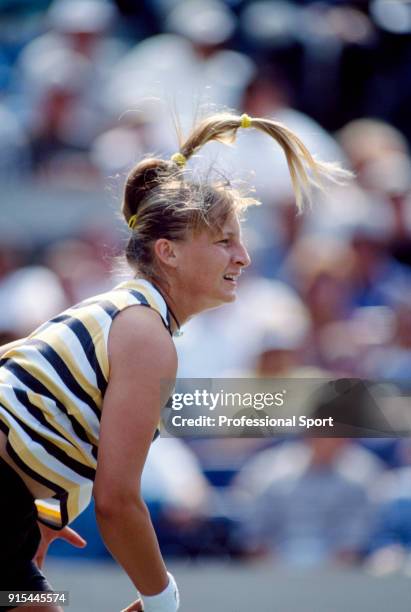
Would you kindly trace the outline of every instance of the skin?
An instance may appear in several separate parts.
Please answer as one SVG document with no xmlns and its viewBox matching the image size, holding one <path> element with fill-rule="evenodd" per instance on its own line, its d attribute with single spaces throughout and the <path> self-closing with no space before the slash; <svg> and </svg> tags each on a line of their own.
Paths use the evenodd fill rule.
<svg viewBox="0 0 411 612">
<path fill-rule="evenodd" d="M 154 595 L 164 590 L 168 583 L 166 570 L 147 508 L 141 496 L 141 475 L 154 434 L 160 420 L 160 413 L 173 389 L 177 367 L 177 357 L 174 344 L 158 313 L 150 309 L 133 306 L 121 311 L 111 325 L 108 343 L 110 374 L 102 411 L 100 431 L 98 463 L 93 490 L 98 526 L 106 545 L 142 595 Z M 218 232 L 203 231 L 195 234 L 189 233 L 184 241 L 157 240 L 154 246 L 156 266 L 163 281 L 160 287 L 167 301 L 181 324 L 197 313 L 235 300 L 237 279 L 243 268 L 249 265 L 250 259 L 241 239 L 239 220 L 233 214 Z M 42 565 L 49 543 L 57 537 L 63 537 L 75 545 L 84 547 L 85 541 L 68 527 L 58 533 L 42 527 L 42 541 L 35 559 Z M 143 610 L 141 600 L 137 600 L 125 609 L 129 612 Z M 235 281 L 224 278 L 226 274 L 234 275 Z"/>
</svg>

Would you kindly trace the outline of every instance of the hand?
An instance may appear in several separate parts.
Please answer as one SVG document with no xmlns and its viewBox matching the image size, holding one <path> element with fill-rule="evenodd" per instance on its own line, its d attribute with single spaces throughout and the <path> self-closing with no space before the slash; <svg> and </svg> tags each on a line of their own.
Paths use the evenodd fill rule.
<svg viewBox="0 0 411 612">
<path fill-rule="evenodd" d="M 138 599 L 131 604 L 126 608 L 121 611 L 122 612 L 142 612 L 144 611 L 143 604 L 141 599 Z"/>
<path fill-rule="evenodd" d="M 48 527 L 42 523 L 38 522 L 38 524 L 41 534 L 41 540 L 37 551 L 33 560 L 41 570 L 44 563 L 48 548 L 52 541 L 58 539 L 62 539 L 79 548 L 85 547 L 87 543 L 81 536 L 69 527 L 65 527 L 61 530 L 57 531 Z M 138 608 L 134 609 L 138 611 Z"/>
</svg>

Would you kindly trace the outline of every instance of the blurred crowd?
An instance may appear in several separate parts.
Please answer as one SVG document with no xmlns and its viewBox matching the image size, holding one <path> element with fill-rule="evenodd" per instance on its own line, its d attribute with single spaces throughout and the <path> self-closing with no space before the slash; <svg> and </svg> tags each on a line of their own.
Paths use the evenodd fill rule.
<svg viewBox="0 0 411 612">
<path fill-rule="evenodd" d="M 297 216 L 286 163 L 269 138 L 251 131 L 240 134 L 234 148 L 212 143 L 190 164 L 196 172 L 212 167 L 242 185 L 252 185 L 262 205 L 250 210 L 244 231 L 253 261 L 243 280 L 236 303 L 194 318 L 177 341 L 181 377 L 308 377 L 335 376 L 400 380 L 408 395 L 411 385 L 411 125 L 409 109 L 411 101 L 411 4 L 381 0 L 360 1 L 156 0 L 147 1 L 69 0 L 10 2 L 0 1 L 0 185 L 5 198 L 0 206 L 0 344 L 22 336 L 67 306 L 114 285 L 120 273 L 113 255 L 120 253 L 127 231 L 114 220 L 117 195 L 103 214 L 107 188 L 116 190 L 133 164 L 146 153 L 173 154 L 178 146 L 172 118 L 175 114 L 184 133 L 195 116 L 227 108 L 280 120 L 297 133 L 314 154 L 326 161 L 338 161 L 355 172 L 356 178 L 347 188 L 331 185 L 315 194 L 313 207 Z M 411 447 L 409 439 L 343 439 L 265 440 L 159 440 L 151 449 L 143 486 L 161 542 L 167 553 L 196 557 L 201 554 L 251 558 L 267 555 L 291 564 L 364 563 L 375 573 L 411 569 Z M 103 554 L 89 514 L 79 520 L 89 536 L 91 554 Z M 70 198 L 76 200 L 76 224 L 69 218 Z"/>
</svg>

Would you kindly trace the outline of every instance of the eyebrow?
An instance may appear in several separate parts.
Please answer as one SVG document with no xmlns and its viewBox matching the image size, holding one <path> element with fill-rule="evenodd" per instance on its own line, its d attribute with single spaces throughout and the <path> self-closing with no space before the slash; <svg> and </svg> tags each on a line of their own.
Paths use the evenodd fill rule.
<svg viewBox="0 0 411 612">
<path fill-rule="evenodd" d="M 219 230 L 216 235 L 216 239 L 218 239 L 235 238 L 239 236 L 239 234 L 230 230 L 224 231 L 223 230 Z"/>
</svg>

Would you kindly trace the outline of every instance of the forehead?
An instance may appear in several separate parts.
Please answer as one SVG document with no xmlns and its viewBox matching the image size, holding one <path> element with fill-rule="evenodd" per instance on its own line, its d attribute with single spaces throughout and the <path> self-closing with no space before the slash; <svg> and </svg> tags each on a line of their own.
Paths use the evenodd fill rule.
<svg viewBox="0 0 411 612">
<path fill-rule="evenodd" d="M 194 243 L 192 242 L 206 244 L 225 237 L 230 237 L 241 238 L 241 225 L 237 214 L 233 213 L 219 226 L 211 227 L 201 228 L 196 231 L 188 231 L 184 242 Z"/>
<path fill-rule="evenodd" d="M 221 231 L 224 233 L 229 232 L 237 234 L 239 234 L 241 230 L 241 225 L 238 217 L 237 214 L 233 213 L 233 214 L 229 216 L 223 225 L 222 224 Z"/>
<path fill-rule="evenodd" d="M 209 235 L 214 236 L 212 237 L 223 235 L 232 235 L 239 236 L 241 232 L 241 227 L 239 219 L 237 214 L 233 213 L 218 227 L 208 229 L 207 231 Z"/>
</svg>

